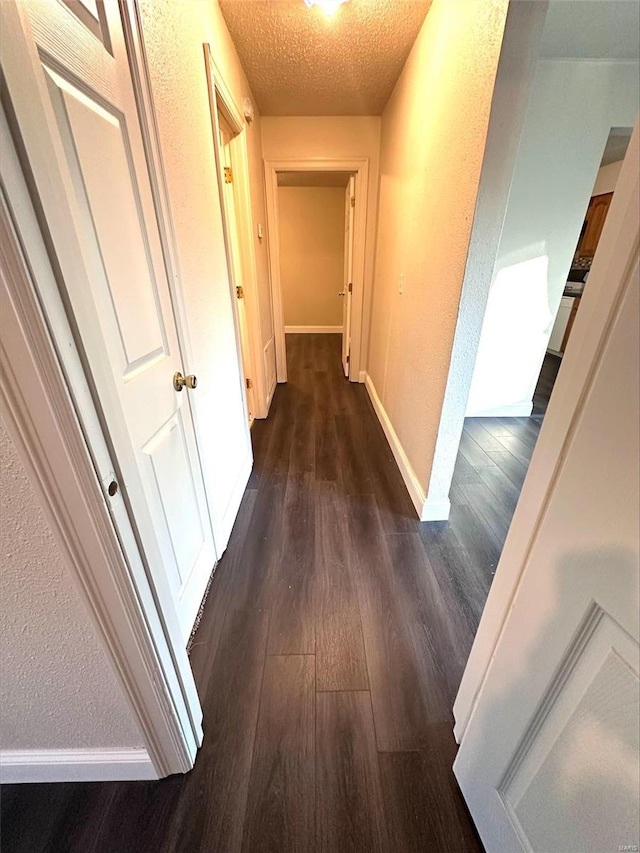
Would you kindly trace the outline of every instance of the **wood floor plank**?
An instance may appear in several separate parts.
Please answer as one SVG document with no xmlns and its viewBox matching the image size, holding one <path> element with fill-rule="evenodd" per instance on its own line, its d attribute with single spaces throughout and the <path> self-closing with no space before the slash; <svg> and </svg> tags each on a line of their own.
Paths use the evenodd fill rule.
<svg viewBox="0 0 640 853">
<path fill-rule="evenodd" d="M 315 654 L 315 592 L 316 588 L 315 565 L 315 495 L 313 474 L 292 474 L 287 477 L 280 540 L 270 561 L 271 571 L 270 589 L 267 605 L 271 611 L 271 622 L 268 647 L 268 654 Z"/>
<path fill-rule="evenodd" d="M 203 703 L 205 737 L 194 768 L 184 780 L 184 788 L 170 828 L 165 838 L 165 849 L 172 851 L 226 850 L 232 853 L 241 849 L 243 828 L 268 634 L 268 614 L 263 611 L 232 611 L 227 615 L 207 694 Z"/>
<path fill-rule="evenodd" d="M 314 416 L 313 397 L 313 382 L 310 376 L 314 374 L 309 371 L 310 377 L 307 383 L 309 390 L 299 391 L 297 404 L 295 409 L 291 447 L 290 461 L 288 473 L 298 473 L 313 472 L 315 467 L 316 437 L 315 433 L 316 427 Z"/>
<path fill-rule="evenodd" d="M 462 453 L 459 453 L 456 460 L 452 481 L 458 485 L 463 483 L 474 482 L 481 482 L 476 469 L 465 457 Z M 490 454 L 488 454 L 493 461 L 494 461 Z"/>
<path fill-rule="evenodd" d="M 324 483 L 318 486 L 316 494 L 316 613 L 316 689 L 320 691 L 343 690 L 367 690 L 369 685 L 358 598 L 349 568 L 346 502 L 335 484 Z"/>
<path fill-rule="evenodd" d="M 268 656 L 265 668 L 246 814 L 242 849 L 248 853 L 302 853 L 314 850 L 315 822 L 315 684 L 313 655 Z"/>
<path fill-rule="evenodd" d="M 339 445 L 336 424 L 333 414 L 316 415 L 315 432 L 315 470 L 316 480 L 334 482 L 339 480 Z"/>
<path fill-rule="evenodd" d="M 480 421 L 480 419 L 472 418 L 466 418 L 464 422 L 464 429 L 484 451 L 499 451 L 504 448 L 497 439 Z"/>
<path fill-rule="evenodd" d="M 254 490 L 247 490 L 244 496 L 225 552 L 219 562 L 210 586 L 200 622 L 189 653 L 190 663 L 201 699 L 205 696 L 213 669 L 213 664 L 227 611 L 234 597 L 234 589 L 238 574 L 242 574 L 243 566 L 241 561 L 244 548 L 244 532 L 250 525 L 258 493 Z"/>
<path fill-rule="evenodd" d="M 505 450 L 509 451 L 514 457 L 520 461 L 523 465 L 528 466 L 532 455 L 532 447 L 528 445 L 514 435 L 510 436 L 502 436 L 498 439 L 503 446 Z"/>
<path fill-rule="evenodd" d="M 466 430 L 463 430 L 460 443 L 459 452 L 467 461 L 474 468 L 485 466 L 493 466 L 495 463 L 470 435 Z"/>
<path fill-rule="evenodd" d="M 419 673 L 419 685 L 422 690 L 430 724 L 451 719 L 451 710 L 468 655 L 470 638 L 465 631 L 466 621 L 460 604 L 449 585 L 439 582 L 422 541 L 418 533 L 389 536 L 388 543 L 395 580 L 404 620 L 412 640 Z"/>
<path fill-rule="evenodd" d="M 501 452 L 491 452 L 488 454 L 496 464 L 518 489 L 521 489 L 528 470 L 527 466 L 509 452 L 505 450 Z"/>
<path fill-rule="evenodd" d="M 99 832 L 109 805 L 116 795 L 119 786 L 115 783 L 102 783 L 91 785 L 76 783 L 57 783 L 53 784 L 35 784 L 3 785 L 1 801 L 2 810 L 1 823 L 2 850 L 14 853 L 42 853 L 59 850 L 64 850 L 73 853 L 93 853 L 96 849 L 96 837 Z"/>
<path fill-rule="evenodd" d="M 336 416 L 335 421 L 338 436 L 339 460 L 341 475 L 341 481 L 346 494 L 353 495 L 372 493 L 373 489 L 365 454 L 360 424 L 354 424 L 349 415 L 341 414 Z"/>
<path fill-rule="evenodd" d="M 421 525 L 419 533 L 431 564 L 440 584 L 447 584 L 451 590 L 450 594 L 455 597 L 463 617 L 457 624 L 458 630 L 456 640 L 459 645 L 466 648 L 466 653 L 462 656 L 468 657 L 490 587 L 495 567 L 495 562 L 488 572 L 482 562 L 473 558 L 457 537 L 451 524 L 427 523 Z M 454 505 L 452 515 L 456 517 L 457 510 Z M 472 513 L 467 507 L 465 511 Z"/>
<path fill-rule="evenodd" d="M 368 692 L 333 692 L 317 694 L 316 762 L 317 770 L 316 793 L 317 813 L 316 836 L 318 853 L 364 853 L 378 853 L 389 850 L 384 805 L 370 696 Z"/>
<path fill-rule="evenodd" d="M 424 853 L 431 850 L 440 853 L 482 853 L 483 849 L 450 768 L 454 760 L 456 747 L 450 728 L 446 726 L 433 726 L 429 748 L 421 752 L 395 753 L 380 754 L 380 763 L 391 848 L 402 853 Z"/>
<path fill-rule="evenodd" d="M 382 534 L 374 496 L 362 495 L 349 503 L 348 526 L 350 542 L 349 557 L 350 570 L 355 578 L 359 601 L 378 747 L 383 750 L 416 749 L 423 745 L 429 722 L 429 715 L 420 686 L 418 665 L 414 657 L 414 649 L 393 582 L 393 569 L 386 541 Z"/>
<path fill-rule="evenodd" d="M 469 504 L 484 523 L 488 532 L 495 542 L 498 553 L 502 550 L 511 520 L 510 516 L 504 512 L 504 508 L 494 494 L 485 484 L 465 484 L 460 487 L 468 499 Z"/>
<path fill-rule="evenodd" d="M 470 505 L 462 506 L 452 506 L 449 520 L 449 524 L 455 535 L 462 545 L 480 574 L 486 578 L 489 586 L 495 573 L 500 555 L 501 549 L 495 541 L 495 537 L 491 535 L 485 522 Z"/>
<path fill-rule="evenodd" d="M 232 565 L 233 569 L 232 576 L 229 581 L 230 608 L 239 610 L 244 609 L 269 609 L 273 601 L 274 578 L 279 568 L 281 546 L 283 533 L 283 513 L 287 479 L 285 475 L 271 473 L 262 483 L 257 493 L 249 527 L 239 530 L 240 552 L 237 560 Z M 227 574 L 227 570 L 221 565 L 224 574 L 221 578 Z"/>
<path fill-rule="evenodd" d="M 99 827 L 93 827 L 91 845 L 82 847 L 82 840 L 77 847 L 77 851 L 90 850 L 94 853 L 110 853 L 115 850 L 152 850 L 164 853 L 176 847 L 167 848 L 170 827 L 176 813 L 187 784 L 187 777 L 174 776 L 155 782 L 132 782 L 119 784 Z M 57 850 L 69 849 L 62 845 L 51 848 Z"/>
<path fill-rule="evenodd" d="M 520 491 L 500 468 L 493 468 L 486 467 L 477 470 L 484 483 L 489 489 L 495 497 L 497 502 L 495 506 L 502 509 L 505 522 L 508 528 L 511 521 L 519 497 Z"/>
</svg>

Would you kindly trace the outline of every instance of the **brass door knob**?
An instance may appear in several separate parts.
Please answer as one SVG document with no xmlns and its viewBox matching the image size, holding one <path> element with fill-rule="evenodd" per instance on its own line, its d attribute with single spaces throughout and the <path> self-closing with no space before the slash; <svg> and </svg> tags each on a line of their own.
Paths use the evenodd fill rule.
<svg viewBox="0 0 640 853">
<path fill-rule="evenodd" d="M 197 377 L 194 375 L 183 376 L 178 370 L 173 377 L 173 386 L 176 391 L 182 391 L 183 387 L 186 387 L 193 390 L 197 387 Z"/>
</svg>

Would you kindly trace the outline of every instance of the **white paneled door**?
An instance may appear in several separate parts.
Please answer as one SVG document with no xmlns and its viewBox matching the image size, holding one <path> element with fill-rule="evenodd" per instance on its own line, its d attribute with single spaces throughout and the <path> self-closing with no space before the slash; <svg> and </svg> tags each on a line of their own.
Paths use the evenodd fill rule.
<svg viewBox="0 0 640 853">
<path fill-rule="evenodd" d="M 180 346 L 161 227 L 157 216 L 118 4 L 27 0 L 23 16 L 24 50 L 9 57 L 10 94 L 16 101 L 15 112 L 62 282 L 95 389 L 97 407 L 102 414 L 120 470 L 120 486 L 126 493 L 154 583 L 174 602 L 183 639 L 188 637 L 217 556 L 203 483 L 189 397 L 198 393 L 197 384 L 190 379 L 178 391 L 173 377 L 188 372 Z M 24 62 L 23 75 L 15 73 Z"/>
<path fill-rule="evenodd" d="M 494 629 L 496 598 L 513 566 L 519 568 L 505 607 L 505 618 L 473 703 L 453 768 L 488 853 L 515 851 L 595 853 L 638 850 L 640 842 L 640 797 L 639 494 L 640 421 L 638 215 L 638 132 L 637 127 L 622 174 L 620 198 L 614 199 L 584 299 L 544 423 L 463 681 L 456 709 L 458 721 L 467 682 L 473 676 L 475 652 Z M 555 454 L 554 443 L 566 398 L 580 377 L 581 359 L 592 363 L 555 467 L 537 510 L 532 503 L 546 463 Z M 519 538 L 524 528 L 531 537 L 520 549 Z"/>
</svg>

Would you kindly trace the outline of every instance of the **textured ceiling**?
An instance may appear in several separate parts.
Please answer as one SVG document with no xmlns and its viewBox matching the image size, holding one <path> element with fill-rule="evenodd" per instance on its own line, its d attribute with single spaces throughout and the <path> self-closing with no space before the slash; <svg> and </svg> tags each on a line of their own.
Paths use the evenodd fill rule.
<svg viewBox="0 0 640 853">
<path fill-rule="evenodd" d="M 381 114 L 421 27 L 431 0 L 351 0 L 329 17 L 318 7 L 308 9 L 302 0 L 220 0 L 220 6 L 262 115 L 377 115 Z"/>
<path fill-rule="evenodd" d="M 624 60 L 638 60 L 640 53 L 640 4 L 635 0 L 551 0 L 547 14 L 540 55 L 549 58 L 611 59 Z"/>
<path fill-rule="evenodd" d="M 278 186 L 291 187 L 346 187 L 349 181 L 350 174 L 346 172 L 331 172 L 325 171 L 303 172 L 282 172 L 278 173 Z"/>
</svg>

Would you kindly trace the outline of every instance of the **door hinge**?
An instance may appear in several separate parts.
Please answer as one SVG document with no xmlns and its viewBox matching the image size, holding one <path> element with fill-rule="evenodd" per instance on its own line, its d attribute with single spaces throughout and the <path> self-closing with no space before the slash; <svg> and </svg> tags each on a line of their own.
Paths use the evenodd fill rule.
<svg viewBox="0 0 640 853">
<path fill-rule="evenodd" d="M 236 289 L 236 294 L 238 299 L 242 299 L 244 298 L 244 294 L 243 287 L 241 286 L 237 286 Z"/>
<path fill-rule="evenodd" d="M 355 196 L 352 196 L 350 199 L 350 203 L 352 208 L 354 208 L 356 203 Z"/>
<path fill-rule="evenodd" d="M 351 293 L 352 293 L 353 289 L 353 284 L 350 282 L 348 285 L 348 292 Z"/>
<path fill-rule="evenodd" d="M 229 184 L 233 182 L 233 175 L 232 168 L 230 167 L 226 167 L 225 165 L 224 170 L 224 177 L 225 183 Z"/>
<path fill-rule="evenodd" d="M 349 364 L 350 362 L 350 354 L 347 354 L 346 359 L 346 363 Z"/>
<path fill-rule="evenodd" d="M 252 379 L 248 378 L 246 378 L 246 386 L 247 390 L 249 390 L 253 388 L 253 383 Z"/>
</svg>

